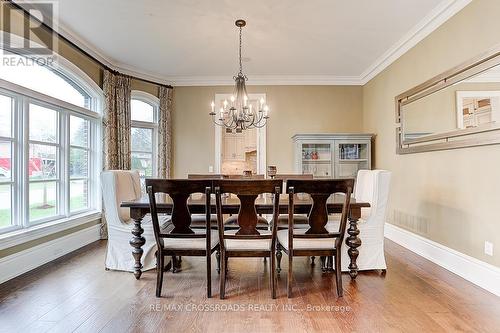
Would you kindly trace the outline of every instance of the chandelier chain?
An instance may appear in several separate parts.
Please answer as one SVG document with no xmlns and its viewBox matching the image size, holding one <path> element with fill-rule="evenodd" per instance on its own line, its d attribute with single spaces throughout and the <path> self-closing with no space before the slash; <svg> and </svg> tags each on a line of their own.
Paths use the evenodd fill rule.
<svg viewBox="0 0 500 333">
<path fill-rule="evenodd" d="M 242 27 L 239 27 L 239 74 L 242 75 L 243 75 L 242 68 Z"/>
</svg>

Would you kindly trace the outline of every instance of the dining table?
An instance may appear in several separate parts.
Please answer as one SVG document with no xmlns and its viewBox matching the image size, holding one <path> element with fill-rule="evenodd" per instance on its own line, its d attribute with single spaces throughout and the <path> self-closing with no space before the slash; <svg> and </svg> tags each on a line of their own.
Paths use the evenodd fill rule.
<svg viewBox="0 0 500 333">
<path fill-rule="evenodd" d="M 144 195 L 136 200 L 120 202 L 121 207 L 130 209 L 130 215 L 134 222 L 131 233 L 132 237 L 129 243 L 132 248 L 132 254 L 135 260 L 134 269 L 134 275 L 136 279 L 140 279 L 142 272 L 141 258 L 143 254 L 142 246 L 145 244 L 145 239 L 142 235 L 144 231 L 142 227 L 142 221 L 145 216 L 150 213 L 149 197 Z M 345 241 L 348 248 L 348 254 L 350 258 L 349 268 L 349 272 L 351 279 L 355 279 L 358 273 L 358 267 L 356 262 L 361 244 L 359 236 L 360 232 L 357 225 L 360 218 L 362 208 L 370 208 L 370 203 L 357 201 L 351 197 L 348 215 L 349 226 L 347 230 L 348 236 Z M 308 214 L 311 208 L 313 202 L 309 195 L 301 194 L 295 194 L 294 201 L 294 214 Z M 273 213 L 273 196 L 264 194 L 257 197 L 255 201 L 255 206 L 257 214 L 265 215 Z M 187 204 L 191 214 L 204 214 L 206 201 L 203 194 L 189 196 Z M 224 214 L 238 214 L 240 203 L 238 198 L 232 195 L 222 197 L 222 210 Z M 342 212 L 345 197 L 340 194 L 335 194 L 330 196 L 327 202 L 327 209 L 329 214 L 337 214 Z M 164 194 L 156 194 L 157 212 L 163 214 L 170 214 L 173 207 L 173 203 L 170 197 Z M 287 214 L 289 201 L 287 194 L 281 194 L 279 201 L 279 214 Z M 215 214 L 216 210 L 215 203 L 215 197 L 211 197 L 211 213 Z"/>
</svg>

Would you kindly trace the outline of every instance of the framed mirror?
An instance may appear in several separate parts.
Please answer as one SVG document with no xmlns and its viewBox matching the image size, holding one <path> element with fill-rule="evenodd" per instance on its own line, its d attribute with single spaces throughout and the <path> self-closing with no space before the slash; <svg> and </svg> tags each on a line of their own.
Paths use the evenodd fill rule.
<svg viewBox="0 0 500 333">
<path fill-rule="evenodd" d="M 500 144 L 500 46 L 449 70 L 401 94 L 396 97 L 396 128 L 397 154 L 403 154 L 494 144 Z"/>
</svg>

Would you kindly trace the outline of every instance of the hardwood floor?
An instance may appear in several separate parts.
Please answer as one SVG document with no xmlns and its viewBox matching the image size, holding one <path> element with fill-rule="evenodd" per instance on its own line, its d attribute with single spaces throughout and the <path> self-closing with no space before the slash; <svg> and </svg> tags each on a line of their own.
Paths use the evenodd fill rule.
<svg viewBox="0 0 500 333">
<path fill-rule="evenodd" d="M 318 263 L 312 268 L 305 258 L 294 260 L 294 298 L 290 300 L 286 297 L 286 260 L 283 260 L 283 270 L 278 281 L 278 299 L 272 300 L 269 295 L 268 262 L 264 265 L 262 259 L 230 259 L 225 301 L 218 300 L 218 276 L 213 266 L 213 299 L 207 299 L 205 295 L 205 267 L 203 259 L 183 258 L 182 271 L 176 274 L 166 273 L 161 299 L 155 297 L 155 271 L 146 271 L 138 282 L 131 273 L 104 270 L 103 265 L 106 243 L 102 241 L 90 245 L 0 286 L 0 332 L 153 332 L 158 331 L 189 332 L 303 332 L 307 331 L 412 332 L 472 331 L 483 332 L 500 332 L 500 299 L 390 241 L 386 241 L 388 271 L 385 276 L 378 272 L 364 272 L 359 274 L 356 282 L 351 282 L 347 274 L 343 274 L 345 292 L 343 299 L 337 298 L 332 273 L 322 273 Z"/>
</svg>

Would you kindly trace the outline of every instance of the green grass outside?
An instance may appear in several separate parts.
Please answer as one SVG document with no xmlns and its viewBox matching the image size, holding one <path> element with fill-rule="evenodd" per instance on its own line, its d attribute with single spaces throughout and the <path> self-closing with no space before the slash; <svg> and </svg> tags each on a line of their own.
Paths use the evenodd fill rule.
<svg viewBox="0 0 500 333">
<path fill-rule="evenodd" d="M 46 202 L 49 205 L 53 207 L 47 208 L 40 208 L 40 203 L 32 204 L 29 210 L 30 220 L 34 220 L 46 217 L 55 215 L 56 211 L 55 202 L 54 200 Z M 0 228 L 8 226 L 11 224 L 11 209 L 0 209 Z M 75 197 L 70 199 L 70 206 L 72 211 L 81 210 L 79 209 L 87 208 L 83 197 Z"/>
</svg>

